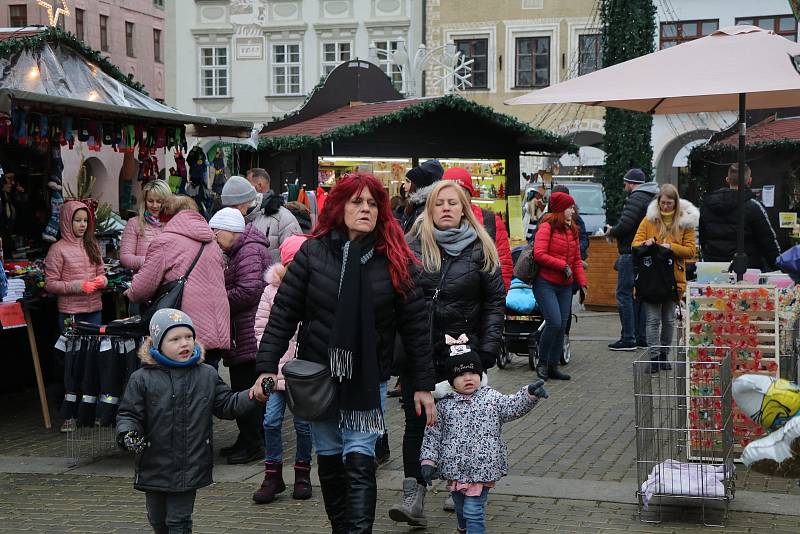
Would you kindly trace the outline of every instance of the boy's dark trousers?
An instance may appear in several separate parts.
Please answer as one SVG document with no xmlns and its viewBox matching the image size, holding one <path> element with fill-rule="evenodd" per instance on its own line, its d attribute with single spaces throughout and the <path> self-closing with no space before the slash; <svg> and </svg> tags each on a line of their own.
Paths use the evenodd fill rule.
<svg viewBox="0 0 800 534">
<path fill-rule="evenodd" d="M 192 530 L 192 515 L 196 494 L 196 490 L 181 492 L 146 491 L 146 504 L 148 519 L 156 534 L 190 534 Z"/>
</svg>

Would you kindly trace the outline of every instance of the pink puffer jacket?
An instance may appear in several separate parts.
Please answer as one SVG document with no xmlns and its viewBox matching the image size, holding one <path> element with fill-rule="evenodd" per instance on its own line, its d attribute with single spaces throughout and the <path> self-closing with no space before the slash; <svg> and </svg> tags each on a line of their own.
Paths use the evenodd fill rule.
<svg viewBox="0 0 800 534">
<path fill-rule="evenodd" d="M 278 263 L 271 266 L 266 273 L 265 278 L 267 285 L 264 290 L 256 313 L 255 322 L 255 330 L 256 342 L 260 345 L 261 338 L 268 322 L 272 306 L 286 269 L 282 264 Z M 296 354 L 297 334 L 296 330 L 294 335 L 289 343 L 288 349 L 279 361 L 276 387 L 275 389 L 281 391 L 285 389 L 285 380 L 282 373 L 282 368 L 284 364 L 294 358 Z"/>
<path fill-rule="evenodd" d="M 163 232 L 164 225 L 158 226 L 145 222 L 144 229 L 144 233 L 140 233 L 139 217 L 133 217 L 128 220 L 121 239 L 120 254 L 120 262 L 123 267 L 137 271 L 140 269 L 144 262 L 147 250 L 151 241 Z"/>
<path fill-rule="evenodd" d="M 72 229 L 72 220 L 74 213 L 80 209 L 88 209 L 84 203 L 77 201 L 67 201 L 62 207 L 60 215 L 61 239 L 50 247 L 45 260 L 45 290 L 58 296 L 58 309 L 60 313 L 74 314 L 95 312 L 102 309 L 101 290 L 86 295 L 79 288 L 76 292 L 71 286 L 77 281 L 86 281 L 105 275 L 104 264 L 97 265 L 92 264 L 85 249 L 83 239 L 76 238 Z"/>
<path fill-rule="evenodd" d="M 207 222 L 199 213 L 192 211 L 181 211 L 175 215 L 165 227 L 163 232 L 150 243 L 143 265 L 134 276 L 131 287 L 126 294 L 132 302 L 144 302 L 155 296 L 161 284 L 176 280 L 187 272 L 202 243 L 206 244 L 201 256 L 185 284 L 182 300 L 182 310 L 193 319 L 198 340 L 208 349 L 230 349 L 230 312 L 224 278 L 224 267 L 222 253 Z"/>
</svg>

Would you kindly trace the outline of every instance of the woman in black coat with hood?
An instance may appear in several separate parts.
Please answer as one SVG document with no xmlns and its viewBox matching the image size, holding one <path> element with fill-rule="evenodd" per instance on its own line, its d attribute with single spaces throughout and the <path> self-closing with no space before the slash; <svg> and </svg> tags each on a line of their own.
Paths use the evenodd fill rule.
<svg viewBox="0 0 800 534">
<path fill-rule="evenodd" d="M 445 361 L 449 353 L 445 341 L 445 334 L 456 338 L 466 333 L 470 346 L 480 355 L 484 371 L 493 366 L 500 348 L 505 310 L 505 288 L 495 245 L 481 223 L 475 218 L 468 198 L 457 182 L 443 181 L 434 185 L 428 197 L 424 210 L 407 236 L 412 250 L 424 266 L 417 283 L 423 290 L 427 304 L 428 330 L 427 335 L 432 342 L 436 382 L 447 381 Z M 405 478 L 403 483 L 404 503 L 390 508 L 389 515 L 393 520 L 414 525 L 424 525 L 424 496 L 427 488 L 422 477 L 419 458 L 426 420 L 417 412 L 405 388 L 406 376 L 401 374 L 402 402 L 405 412 L 405 432 L 403 442 L 403 453 Z"/>
<path fill-rule="evenodd" d="M 431 392 L 435 386 L 430 345 L 427 341 L 425 302 L 420 289 L 414 285 L 414 257 L 392 215 L 388 196 L 381 183 L 370 175 L 348 175 L 332 189 L 311 239 L 304 242 L 288 269 L 276 296 L 257 356 L 257 370 L 261 374 L 251 390 L 251 396 L 264 400 L 260 385 L 265 377 L 275 378 L 280 358 L 285 353 L 299 323 L 298 358 L 327 365 L 338 389 L 336 416 L 328 420 L 312 421 L 312 436 L 318 455 L 318 472 L 326 510 L 335 533 L 372 533 L 377 493 L 374 451 L 377 437 L 384 432 L 383 407 L 387 381 L 391 373 L 395 336 L 399 334 L 408 350 L 409 379 L 404 383 L 411 393 L 417 411 L 428 413 L 427 424 L 434 424 L 436 413 Z"/>
<path fill-rule="evenodd" d="M 408 233 L 425 208 L 427 199 L 436 182 L 442 180 L 444 169 L 438 160 L 428 160 L 408 171 L 402 186 L 406 193 L 406 203 L 400 218 L 400 222 L 404 233 Z"/>
</svg>

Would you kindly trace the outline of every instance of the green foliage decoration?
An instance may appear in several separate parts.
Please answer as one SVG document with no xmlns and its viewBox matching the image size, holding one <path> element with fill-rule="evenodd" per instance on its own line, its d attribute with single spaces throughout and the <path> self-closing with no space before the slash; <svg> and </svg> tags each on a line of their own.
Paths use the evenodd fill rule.
<svg viewBox="0 0 800 534">
<path fill-rule="evenodd" d="M 609 221 L 616 221 L 621 211 L 625 198 L 622 178 L 630 168 L 641 168 L 648 177 L 652 177 L 652 153 L 651 139 L 652 117 L 648 114 L 607 107 L 605 115 L 605 127 L 604 150 L 606 154 L 603 181 L 607 202 L 607 216 Z M 607 67 L 653 52 L 654 46 L 656 9 L 651 0 L 600 0 L 600 15 L 602 31 L 602 64 Z"/>
</svg>

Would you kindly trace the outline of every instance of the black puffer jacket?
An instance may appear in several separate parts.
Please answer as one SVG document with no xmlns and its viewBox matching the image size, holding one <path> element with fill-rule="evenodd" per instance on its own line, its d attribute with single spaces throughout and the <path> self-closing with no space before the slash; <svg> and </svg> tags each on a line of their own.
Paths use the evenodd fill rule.
<svg viewBox="0 0 800 534">
<path fill-rule="evenodd" d="M 648 207 L 654 196 L 658 193 L 659 187 L 656 182 L 647 182 L 636 187 L 630 194 L 626 200 L 617 224 L 609 230 L 609 236 L 614 238 L 617 242 L 618 250 L 620 254 L 631 254 L 631 244 L 641 222 L 644 218 Z"/>
<path fill-rule="evenodd" d="M 328 349 L 334 324 L 342 260 L 342 242 L 331 235 L 316 239 L 310 239 L 303 243 L 289 267 L 276 295 L 268 323 L 263 334 L 257 358 L 257 372 L 262 373 L 277 373 L 280 357 L 285 353 L 298 323 L 302 323 L 298 336 L 298 358 L 328 364 Z M 376 254 L 365 266 L 371 281 L 380 375 L 382 380 L 390 379 L 396 332 L 400 334 L 407 352 L 408 364 L 415 391 L 432 391 L 435 384 L 430 346 L 428 342 L 425 306 L 421 290 L 416 286 L 406 297 L 395 291 L 391 281 L 388 261 L 384 256 Z"/>
<path fill-rule="evenodd" d="M 433 184 L 419 189 L 408 195 L 407 204 L 413 208 L 413 210 L 407 213 L 404 209 L 402 216 L 399 222 L 404 233 L 408 233 L 411 229 L 414 223 L 424 211 L 427 200 L 428 197 L 436 183 L 434 182 Z"/>
<path fill-rule="evenodd" d="M 422 271 L 418 282 L 424 292 L 427 304 L 431 338 L 433 343 L 437 382 L 448 378 L 443 363 L 449 354 L 444 338 L 445 334 L 456 338 L 461 334 L 467 334 L 471 347 L 480 354 L 484 370 L 495 364 L 502 337 L 505 305 L 505 288 L 500 269 L 491 274 L 481 270 L 484 258 L 481 243 L 477 240 L 466 248 L 459 256 L 454 258 L 441 251 L 443 260 L 442 270 L 435 272 Z M 421 241 L 408 235 L 413 252 L 421 259 Z M 446 275 L 442 281 L 442 271 Z"/>
<path fill-rule="evenodd" d="M 151 341 L 142 345 L 139 354 L 143 367 L 131 375 L 122 398 L 116 421 L 116 433 L 135 431 L 150 441 L 149 447 L 136 458 L 135 488 L 144 491 L 181 492 L 205 487 L 212 483 L 213 451 L 213 425 L 212 414 L 225 419 L 234 419 L 258 407 L 257 401 L 248 400 L 248 391 L 235 393 L 224 383 L 215 369 L 203 363 L 183 368 L 168 368 L 156 363 L 149 353 Z"/>
<path fill-rule="evenodd" d="M 703 260 L 711 262 L 723 262 L 732 261 L 737 247 L 738 191 L 727 187 L 707 193 L 703 196 L 700 213 L 699 236 Z M 750 189 L 745 191 L 746 198 L 744 206 L 745 214 L 745 251 L 748 257 L 748 267 L 770 272 L 775 269 L 775 261 L 781 252 L 776 236 L 763 205 L 756 200 Z"/>
</svg>

